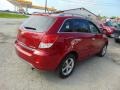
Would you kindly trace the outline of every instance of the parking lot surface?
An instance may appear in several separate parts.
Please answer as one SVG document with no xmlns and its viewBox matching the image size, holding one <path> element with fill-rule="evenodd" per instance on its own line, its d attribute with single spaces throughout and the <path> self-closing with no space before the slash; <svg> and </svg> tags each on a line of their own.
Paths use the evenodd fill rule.
<svg viewBox="0 0 120 90">
<path fill-rule="evenodd" d="M 31 67 L 31 66 L 26 63 L 25 63 L 16 55 L 14 47 L 14 43 L 16 36 L 18 26 L 25 20 L 23 19 L 0 19 L 0 90 L 120 90 L 120 44 L 118 44 L 114 42 L 113 38 L 110 38 L 109 41 L 108 51 L 106 56 L 101 58 L 96 56 L 82 62 L 78 63 L 74 72 L 69 78 L 65 79 L 61 79 L 53 72 L 49 72 L 33 70 L 32 72 Z"/>
</svg>

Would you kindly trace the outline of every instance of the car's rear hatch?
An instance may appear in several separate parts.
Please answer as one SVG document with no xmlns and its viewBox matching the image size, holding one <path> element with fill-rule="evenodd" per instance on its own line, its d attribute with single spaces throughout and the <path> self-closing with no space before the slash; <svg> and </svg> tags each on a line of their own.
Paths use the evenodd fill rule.
<svg viewBox="0 0 120 90">
<path fill-rule="evenodd" d="M 45 32 L 49 30 L 49 29 L 53 24 L 55 20 L 55 18 L 46 16 L 39 16 L 33 15 L 35 16 L 32 16 L 26 21 L 22 24 L 19 30 L 19 32 L 17 38 L 18 42 L 19 42 L 27 46 L 27 47 L 34 48 L 38 48 L 39 45 L 41 40 L 42 39 L 44 34 L 45 34 Z"/>
</svg>

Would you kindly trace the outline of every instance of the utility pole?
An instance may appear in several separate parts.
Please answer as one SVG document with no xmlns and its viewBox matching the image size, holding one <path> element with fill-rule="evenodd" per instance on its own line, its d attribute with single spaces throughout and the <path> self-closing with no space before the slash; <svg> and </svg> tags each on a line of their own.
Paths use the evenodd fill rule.
<svg viewBox="0 0 120 90">
<path fill-rule="evenodd" d="M 47 0 L 45 0 L 45 14 L 47 11 Z"/>
</svg>

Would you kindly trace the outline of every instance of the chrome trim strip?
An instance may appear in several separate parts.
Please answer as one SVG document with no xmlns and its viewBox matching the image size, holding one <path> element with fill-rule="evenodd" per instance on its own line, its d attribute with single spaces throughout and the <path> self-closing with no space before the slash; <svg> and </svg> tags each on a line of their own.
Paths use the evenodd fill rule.
<svg viewBox="0 0 120 90">
<path fill-rule="evenodd" d="M 87 33 L 85 32 L 60 32 L 60 31 L 64 24 L 67 20 L 75 19 L 79 19 L 88 21 L 90 20 L 83 19 L 79 17 L 77 18 L 78 17 L 74 18 L 69 18 L 65 19 L 58 31 L 57 33 Z"/>
<path fill-rule="evenodd" d="M 80 17 L 76 18 L 69 18 L 65 19 L 58 31 L 57 33 L 88 33 L 86 32 L 60 32 L 61 29 L 66 21 L 72 19 L 79 19 L 88 21 L 93 23 L 94 24 L 92 21 L 80 18 Z M 93 34 L 94 33 L 88 32 L 89 34 Z"/>
<path fill-rule="evenodd" d="M 72 33 L 70 32 L 60 32 L 60 31 L 64 24 L 67 20 L 74 19 L 72 18 L 68 18 L 64 20 L 57 33 Z"/>
</svg>

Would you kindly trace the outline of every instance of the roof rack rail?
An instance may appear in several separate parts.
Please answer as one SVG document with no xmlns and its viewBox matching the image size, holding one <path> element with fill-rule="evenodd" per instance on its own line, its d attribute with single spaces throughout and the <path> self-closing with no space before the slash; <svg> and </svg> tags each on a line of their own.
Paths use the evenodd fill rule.
<svg viewBox="0 0 120 90">
<path fill-rule="evenodd" d="M 80 18 L 91 20 L 89 19 L 91 18 L 81 14 L 67 13 L 61 13 L 58 15 L 63 16 L 71 16 L 82 17 Z"/>
</svg>

